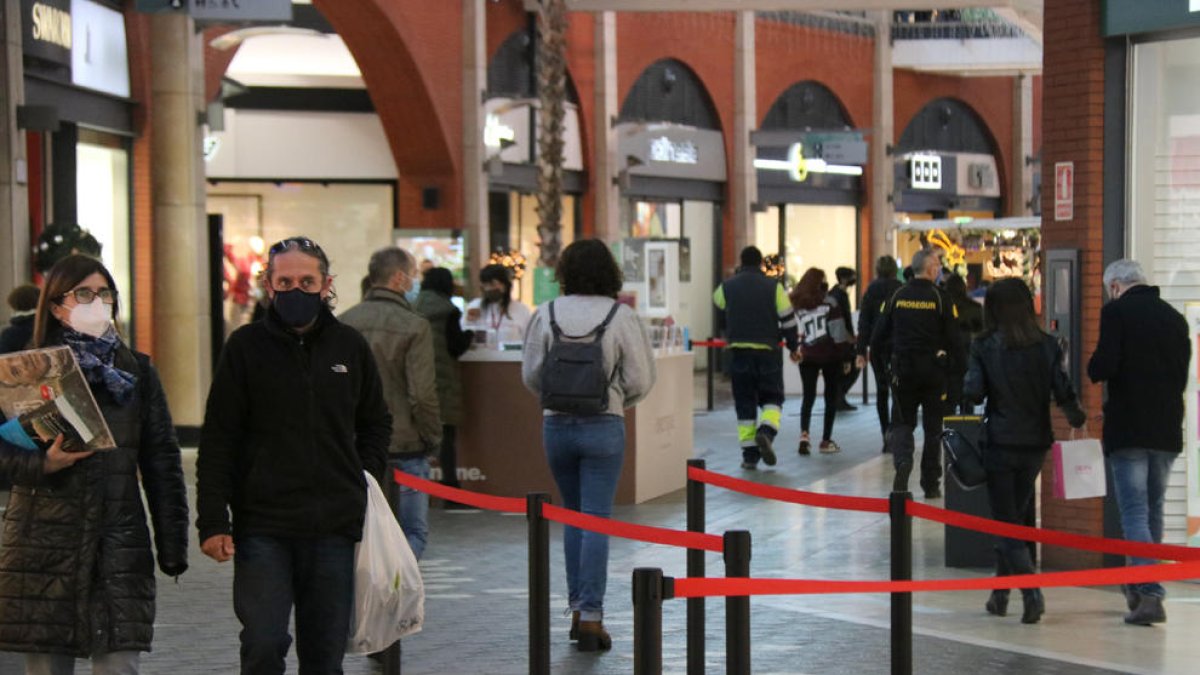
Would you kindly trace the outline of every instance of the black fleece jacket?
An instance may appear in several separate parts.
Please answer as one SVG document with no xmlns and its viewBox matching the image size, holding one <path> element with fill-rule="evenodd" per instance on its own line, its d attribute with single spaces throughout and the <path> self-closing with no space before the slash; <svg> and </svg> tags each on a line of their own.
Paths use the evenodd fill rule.
<svg viewBox="0 0 1200 675">
<path fill-rule="evenodd" d="M 383 395 L 380 375 L 368 343 L 357 331 L 339 322 L 325 309 L 312 330 L 300 336 L 283 325 L 272 309 L 265 320 L 235 330 L 223 350 L 208 398 L 197 463 L 197 524 L 201 541 L 218 534 L 300 537 L 343 535 L 357 542 L 361 534 L 367 499 L 364 469 L 382 482 L 392 423 Z"/>
<path fill-rule="evenodd" d="M 1187 322 L 1181 314 L 1159 297 L 1159 288 L 1151 286 L 1135 286 L 1104 306 L 1101 312 L 1099 343 L 1088 364 L 1088 375 L 1093 382 L 1106 382 L 1107 398 L 1104 405 L 1103 445 L 1105 453 L 1127 448 L 1146 448 L 1180 453 L 1183 443 L 1184 392 L 1186 388 L 1191 352 Z"/>
</svg>

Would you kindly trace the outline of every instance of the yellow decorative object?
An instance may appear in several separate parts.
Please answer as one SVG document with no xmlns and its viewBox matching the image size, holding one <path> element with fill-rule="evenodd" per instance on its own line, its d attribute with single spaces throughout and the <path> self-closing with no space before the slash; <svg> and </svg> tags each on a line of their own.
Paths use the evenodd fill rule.
<svg viewBox="0 0 1200 675">
<path fill-rule="evenodd" d="M 779 254 L 773 254 L 765 256 L 761 268 L 765 275 L 772 278 L 780 279 L 784 277 L 786 271 L 785 266 Z"/>
<path fill-rule="evenodd" d="M 933 245 L 945 250 L 945 265 L 952 268 L 965 264 L 966 258 L 966 252 L 964 248 L 952 241 L 946 233 L 940 229 L 936 229 L 928 237 L 928 241 Z"/>
<path fill-rule="evenodd" d="M 522 280 L 526 269 L 526 259 L 524 255 L 515 249 L 510 250 L 498 249 L 491 254 L 489 260 L 489 264 L 496 264 L 501 265 L 509 269 L 512 273 L 515 280 Z"/>
</svg>

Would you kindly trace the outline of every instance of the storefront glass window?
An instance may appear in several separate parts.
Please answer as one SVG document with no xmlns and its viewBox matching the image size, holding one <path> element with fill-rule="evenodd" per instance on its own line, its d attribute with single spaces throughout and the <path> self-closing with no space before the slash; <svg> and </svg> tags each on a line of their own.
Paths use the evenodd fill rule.
<svg viewBox="0 0 1200 675">
<path fill-rule="evenodd" d="M 293 236 L 307 236 L 320 245 L 329 256 L 338 297 L 338 312 L 350 308 L 361 300 L 360 282 L 366 274 L 369 257 L 375 250 L 393 244 L 394 209 L 394 187 L 388 184 L 353 184 L 222 182 L 208 188 L 208 213 L 222 215 L 225 271 L 223 282 L 214 292 L 222 292 L 225 299 L 225 322 L 227 334 L 248 321 L 253 314 L 254 304 L 264 296 L 257 279 L 265 264 L 267 248 L 276 241 Z"/>
<path fill-rule="evenodd" d="M 835 269 L 841 265 L 856 270 L 857 238 L 857 210 L 851 206 L 787 204 L 767 212 L 783 213 L 784 221 L 784 258 L 788 287 L 794 284 L 810 266 L 823 269 L 831 285 L 835 282 Z M 760 231 L 770 230 L 768 223 L 761 223 Z M 764 255 L 773 252 L 764 249 Z"/>
<path fill-rule="evenodd" d="M 80 130 L 80 141 L 76 146 L 77 204 L 79 224 L 93 235 L 101 244 L 101 259 L 113 275 L 121 294 L 120 319 L 123 329 L 127 330 L 132 326 L 131 315 L 133 304 L 132 272 L 130 242 L 129 157 L 120 139 L 103 134 Z"/>
<path fill-rule="evenodd" d="M 1200 95 L 1200 39 L 1195 38 L 1135 45 L 1132 71 L 1131 112 L 1129 119 L 1130 174 L 1128 184 L 1127 255 L 1141 263 L 1151 283 L 1161 288 L 1161 296 L 1188 317 L 1193 336 L 1193 358 L 1186 397 L 1185 432 L 1186 445 L 1182 461 L 1175 462 L 1173 482 L 1187 483 L 1186 495 L 1169 491 L 1164 509 L 1164 541 L 1200 546 L 1200 480 L 1195 469 L 1200 463 L 1200 378 L 1197 372 L 1195 345 L 1200 344 L 1200 235 Z"/>
<path fill-rule="evenodd" d="M 509 201 L 509 224 L 508 241 L 525 259 L 526 268 L 520 279 L 514 283 L 514 295 L 523 302 L 532 307 L 534 303 L 534 270 L 538 265 L 540 254 L 540 236 L 538 232 L 537 198 L 535 195 L 512 192 Z M 561 232 L 561 244 L 563 248 L 574 241 L 575 227 L 575 196 L 567 195 L 563 197 Z"/>
</svg>

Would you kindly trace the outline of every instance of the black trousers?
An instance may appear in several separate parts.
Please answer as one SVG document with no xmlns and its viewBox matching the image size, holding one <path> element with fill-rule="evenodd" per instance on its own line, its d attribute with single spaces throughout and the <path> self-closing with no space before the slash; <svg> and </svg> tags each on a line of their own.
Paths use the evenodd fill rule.
<svg viewBox="0 0 1200 675">
<path fill-rule="evenodd" d="M 872 354 L 870 358 L 870 366 L 874 376 L 876 397 L 876 407 L 882 435 L 885 439 L 890 423 L 890 386 L 887 362 Z"/>
<path fill-rule="evenodd" d="M 1007 450 L 1000 446 L 991 446 L 986 449 L 985 459 L 988 495 L 992 516 L 995 520 L 1018 525 L 1026 525 L 1032 522 L 1036 481 L 1044 462 L 1046 451 L 1025 451 Z M 999 538 L 995 547 L 997 571 L 998 576 L 1033 573 L 1033 567 L 1028 544 L 1020 539 Z"/>
<path fill-rule="evenodd" d="M 942 473 L 940 446 L 945 399 L 946 377 L 944 369 L 931 355 L 907 355 L 894 358 L 891 369 L 891 384 L 895 401 L 892 413 L 892 423 L 888 433 L 888 443 L 892 451 L 894 464 L 912 466 L 915 444 L 914 435 L 918 410 L 921 415 L 921 423 L 924 433 L 923 449 L 920 464 L 921 473 L 920 484 L 925 490 L 938 486 Z"/>
<path fill-rule="evenodd" d="M 803 388 L 802 410 L 801 419 L 803 432 L 809 432 L 816 395 L 818 377 L 824 377 L 824 412 L 822 441 L 830 441 L 838 407 L 843 393 L 840 380 L 843 362 L 835 361 L 826 363 L 801 363 L 799 367 Z"/>
<path fill-rule="evenodd" d="M 731 384 L 738 424 L 739 442 L 743 450 L 743 460 L 758 462 L 760 452 L 755 446 L 754 437 L 758 428 L 763 427 L 770 437 L 774 438 L 779 428 L 781 409 L 784 399 L 782 356 L 779 349 L 760 349 L 736 348 L 731 350 Z M 767 408 L 763 413 L 760 425 L 759 408 Z"/>
</svg>

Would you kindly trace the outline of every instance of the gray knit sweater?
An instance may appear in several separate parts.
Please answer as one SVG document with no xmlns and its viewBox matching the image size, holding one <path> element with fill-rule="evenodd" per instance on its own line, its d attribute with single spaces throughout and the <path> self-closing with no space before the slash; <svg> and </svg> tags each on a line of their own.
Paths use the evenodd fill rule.
<svg viewBox="0 0 1200 675">
<path fill-rule="evenodd" d="M 606 370 L 610 372 L 617 368 L 609 389 L 609 414 L 623 416 L 624 409 L 632 407 L 647 395 L 655 382 L 656 374 L 651 344 L 639 319 L 630 307 L 622 306 L 617 311 L 605 332 L 602 343 Z M 569 295 L 554 300 L 555 318 L 562 332 L 568 335 L 583 335 L 596 328 L 611 309 L 613 299 L 600 296 Z M 526 330 L 523 357 L 522 375 L 525 386 L 540 397 L 541 371 L 544 358 L 554 340 L 546 304 L 537 309 Z M 559 414 L 546 409 L 545 414 Z"/>
</svg>

